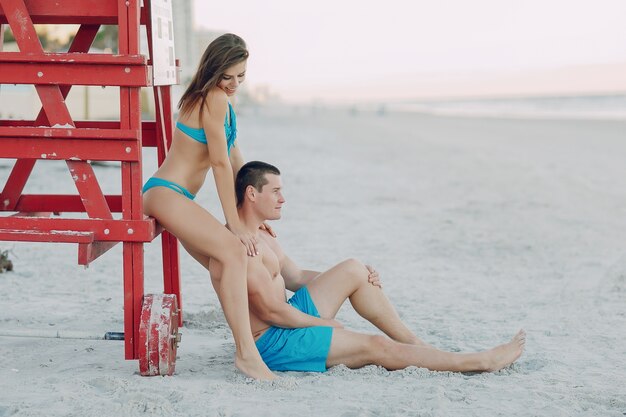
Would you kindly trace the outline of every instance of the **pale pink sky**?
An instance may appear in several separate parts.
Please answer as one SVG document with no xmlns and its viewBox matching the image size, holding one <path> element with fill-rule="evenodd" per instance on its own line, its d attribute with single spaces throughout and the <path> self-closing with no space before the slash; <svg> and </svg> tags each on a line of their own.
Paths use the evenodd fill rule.
<svg viewBox="0 0 626 417">
<path fill-rule="evenodd" d="M 294 101 L 372 99 L 469 94 L 507 94 L 607 91 L 626 91 L 626 76 L 613 64 L 626 64 L 626 0 L 395 0 L 376 1 L 350 0 L 320 0 L 308 2 L 289 0 L 239 0 L 235 2 L 211 2 L 195 0 L 196 26 L 240 34 L 247 41 L 251 54 L 247 81 L 252 85 L 267 84 L 285 99 Z"/>
</svg>

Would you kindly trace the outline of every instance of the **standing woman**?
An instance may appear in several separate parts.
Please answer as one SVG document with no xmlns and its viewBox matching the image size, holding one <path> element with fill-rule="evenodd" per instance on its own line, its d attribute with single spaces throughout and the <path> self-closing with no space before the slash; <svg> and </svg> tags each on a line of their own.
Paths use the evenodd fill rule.
<svg viewBox="0 0 626 417">
<path fill-rule="evenodd" d="M 258 379 L 274 379 L 275 375 L 270 371 L 260 357 L 252 336 L 249 318 L 246 280 L 247 256 L 255 256 L 257 252 L 255 237 L 244 230 L 237 214 L 233 179 L 244 161 L 236 142 L 236 117 L 229 99 L 234 95 L 245 77 L 248 54 L 244 40 L 233 34 L 225 34 L 212 41 L 203 54 L 197 72 L 178 104 L 180 112 L 170 149 L 162 165 L 143 187 L 144 213 L 153 217 L 168 231 L 178 238 L 185 249 L 208 270 L 210 262 L 219 262 L 223 271 L 221 279 L 213 284 L 234 337 L 236 346 L 235 366 L 246 375 Z M 211 167 L 226 222 L 225 227 L 211 214 L 193 201 Z"/>
</svg>

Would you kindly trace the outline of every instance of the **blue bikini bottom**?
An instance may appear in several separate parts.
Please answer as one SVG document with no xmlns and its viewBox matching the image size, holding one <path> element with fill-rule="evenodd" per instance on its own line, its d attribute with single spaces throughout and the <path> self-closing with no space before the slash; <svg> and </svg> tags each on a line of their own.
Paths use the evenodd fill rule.
<svg viewBox="0 0 626 417">
<path fill-rule="evenodd" d="M 182 195 L 194 201 L 195 195 L 191 193 L 185 188 L 171 181 L 160 178 L 155 177 L 151 177 L 145 184 L 142 189 L 142 193 L 144 193 L 150 189 L 156 187 L 165 187 L 173 190 Z"/>
</svg>

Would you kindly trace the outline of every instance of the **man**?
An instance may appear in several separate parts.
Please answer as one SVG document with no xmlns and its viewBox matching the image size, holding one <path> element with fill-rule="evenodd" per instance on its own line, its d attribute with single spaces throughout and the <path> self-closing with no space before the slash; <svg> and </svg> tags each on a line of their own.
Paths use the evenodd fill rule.
<svg viewBox="0 0 626 417">
<path fill-rule="evenodd" d="M 438 350 L 424 343 L 405 326 L 379 285 L 377 272 L 353 259 L 347 260 L 322 273 L 300 269 L 283 251 L 276 238 L 258 228 L 267 220 L 278 220 L 281 216 L 281 209 L 284 202 L 280 172 L 276 167 L 262 162 L 254 161 L 244 165 L 238 173 L 235 186 L 240 219 L 250 233 L 255 234 L 260 256 L 249 258 L 247 276 L 251 329 L 261 356 L 270 369 L 277 371 L 323 371 L 339 363 L 355 369 L 372 363 L 393 370 L 414 366 L 440 371 L 494 371 L 504 368 L 520 357 L 525 343 L 525 334 L 522 329 L 507 343 L 486 351 L 474 353 L 451 353 Z M 335 320 L 335 315 L 347 298 L 357 313 L 381 330 L 387 336 L 364 334 L 348 330 Z M 216 261 L 210 264 L 211 279 L 221 280 L 221 267 Z M 295 292 L 287 302 L 285 289 Z"/>
</svg>

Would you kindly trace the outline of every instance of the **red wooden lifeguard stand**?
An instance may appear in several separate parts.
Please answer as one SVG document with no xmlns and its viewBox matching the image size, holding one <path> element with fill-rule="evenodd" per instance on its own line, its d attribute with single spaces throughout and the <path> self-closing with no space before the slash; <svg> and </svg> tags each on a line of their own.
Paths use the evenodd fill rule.
<svg viewBox="0 0 626 417">
<path fill-rule="evenodd" d="M 0 194 L 0 240 L 78 243 L 78 264 L 87 265 L 119 242 L 123 243 L 124 335 L 126 359 L 139 359 L 141 374 L 173 374 L 178 340 L 178 326 L 182 324 L 180 289 L 177 240 L 164 230 L 162 234 L 164 288 L 166 295 L 144 296 L 144 268 L 143 243 L 152 241 L 161 231 L 155 220 L 144 215 L 142 205 L 142 146 L 156 146 L 160 165 L 171 143 L 173 127 L 170 89 L 177 77 L 172 48 L 168 52 L 169 68 L 157 68 L 156 48 L 172 42 L 171 4 L 163 0 L 130 0 L 0 0 L 0 84 L 33 84 L 43 106 L 35 120 L 0 120 L 0 158 L 16 159 L 15 165 Z M 119 87 L 120 121 L 74 121 L 64 101 L 73 85 Z M 38 159 L 65 160 L 78 191 L 77 195 L 26 195 L 22 191 Z M 34 24 L 80 24 L 79 29 L 67 53 L 49 53 L 44 51 L 35 31 Z M 89 161 L 121 161 L 121 195 L 104 195 Z M 101 25 L 116 25 L 119 29 L 119 54 L 88 53 Z M 156 117 L 154 121 L 141 121 L 140 89 L 153 85 Z M 2 52 L 4 27 L 8 22 L 21 52 Z M 140 25 L 146 25 L 150 59 L 140 54 Z M 170 10 L 170 20 L 155 19 L 159 27 L 153 27 L 153 18 L 164 10 Z M 51 217 L 52 213 L 87 213 L 79 218 Z M 156 71 L 165 72 L 157 83 Z M 152 28 L 158 29 L 159 39 L 153 36 Z"/>
</svg>

